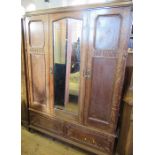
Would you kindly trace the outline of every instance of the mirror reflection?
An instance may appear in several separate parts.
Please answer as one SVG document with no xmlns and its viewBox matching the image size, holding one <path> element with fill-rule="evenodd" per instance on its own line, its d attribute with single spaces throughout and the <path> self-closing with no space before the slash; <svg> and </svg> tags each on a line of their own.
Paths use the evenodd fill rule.
<svg viewBox="0 0 155 155">
<path fill-rule="evenodd" d="M 66 18 L 53 22 L 53 40 L 54 60 L 54 100 L 55 108 L 58 109 L 64 110 L 69 112 L 78 113 L 78 101 L 79 93 L 80 73 L 80 47 L 81 37 L 82 25 L 82 21 L 80 20 L 70 18 Z"/>
</svg>

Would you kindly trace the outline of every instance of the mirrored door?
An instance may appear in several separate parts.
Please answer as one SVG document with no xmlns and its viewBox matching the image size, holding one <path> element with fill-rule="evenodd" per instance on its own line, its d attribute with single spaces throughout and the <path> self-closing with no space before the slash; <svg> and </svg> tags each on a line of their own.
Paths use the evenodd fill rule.
<svg viewBox="0 0 155 155">
<path fill-rule="evenodd" d="M 82 24 L 82 20 L 71 18 L 62 18 L 64 19 L 57 20 L 52 22 L 52 33 L 53 57 L 53 61 L 54 91 L 54 108 L 57 109 L 62 110 L 76 114 L 78 113 L 79 94 L 80 76 L 80 62 L 81 62 L 80 58 L 81 50 L 80 51 L 81 44 Z"/>
</svg>

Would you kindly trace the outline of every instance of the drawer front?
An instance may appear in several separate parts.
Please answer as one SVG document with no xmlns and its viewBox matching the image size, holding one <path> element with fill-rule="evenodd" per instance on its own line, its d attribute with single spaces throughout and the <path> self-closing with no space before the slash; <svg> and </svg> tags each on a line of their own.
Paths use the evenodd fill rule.
<svg viewBox="0 0 155 155">
<path fill-rule="evenodd" d="M 87 130 L 83 128 L 79 127 L 81 128 L 79 128 L 71 126 L 66 126 L 66 134 L 67 138 L 71 139 L 78 142 L 82 143 L 91 147 L 93 147 L 105 152 L 106 153 L 111 154 L 113 150 L 113 146 L 115 138 L 111 136 L 106 135 L 98 133 L 93 131 L 93 132 L 87 129 Z"/>
<path fill-rule="evenodd" d="M 33 112 L 30 112 L 30 124 L 41 128 L 44 129 L 45 129 L 54 133 L 61 134 L 62 136 L 63 132 L 63 122 L 53 119 L 45 117 L 41 115 L 37 114 Z"/>
</svg>

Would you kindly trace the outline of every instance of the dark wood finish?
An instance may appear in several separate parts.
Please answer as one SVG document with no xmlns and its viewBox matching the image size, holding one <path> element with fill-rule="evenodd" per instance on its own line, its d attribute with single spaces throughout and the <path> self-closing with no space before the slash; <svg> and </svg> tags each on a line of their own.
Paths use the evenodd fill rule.
<svg viewBox="0 0 155 155">
<path fill-rule="evenodd" d="M 45 57 L 40 54 L 38 55 L 34 55 L 32 54 L 30 58 L 31 58 L 31 63 L 32 79 L 32 84 L 33 98 L 33 102 L 36 102 L 41 104 L 45 104 L 46 102 L 46 87 L 45 80 L 46 82 L 45 77 L 46 77 L 45 74 Z"/>
<path fill-rule="evenodd" d="M 114 139 L 116 137 L 108 135 L 103 133 L 102 134 L 94 131 L 92 130 L 91 130 L 81 127 L 80 132 L 79 131 L 79 126 L 77 126 L 69 124 L 65 126 L 66 132 L 66 134 L 67 138 L 72 139 L 70 140 L 76 141 L 85 145 L 87 145 L 91 147 L 93 147 L 105 153 L 110 154 L 111 154 L 111 150 L 113 149 Z"/>
<path fill-rule="evenodd" d="M 109 155 L 113 154 L 114 141 L 116 137 L 116 129 L 119 110 L 119 104 L 121 96 L 127 52 L 127 45 L 131 23 L 130 15 L 131 7 L 131 2 L 122 1 L 118 3 L 104 3 L 102 4 L 81 6 L 76 8 L 72 7 L 61 8 L 50 10 L 32 12 L 26 13 L 25 17 L 26 19 L 26 34 L 27 49 L 26 54 L 27 58 L 26 60 L 28 76 L 29 106 L 30 123 L 29 127 L 37 130 L 75 145 L 97 154 Z M 70 113 L 62 110 L 54 109 L 54 79 L 53 74 L 50 74 L 50 68 L 53 69 L 53 49 L 52 22 L 66 18 L 80 19 L 83 23 L 82 28 L 81 51 L 80 55 L 81 59 L 80 70 L 80 79 L 79 106 L 78 114 Z M 70 75 L 66 75 L 67 79 Z"/>
<path fill-rule="evenodd" d="M 134 53 L 130 52 L 128 54 L 126 65 L 125 73 L 124 80 L 123 89 L 122 93 L 123 95 L 126 94 L 127 90 L 128 92 L 129 87 L 133 86 L 132 85 L 132 78 L 133 74 L 132 76 L 133 72 L 133 54 Z"/>
<path fill-rule="evenodd" d="M 96 122 L 96 125 L 98 125 L 98 123 L 105 123 L 105 124 L 109 123 L 111 107 L 110 105 L 113 93 L 113 84 L 116 66 L 116 59 L 114 58 L 98 58 L 94 57 L 92 61 L 93 70 L 92 71 L 92 90 L 90 98 L 91 104 L 88 108 L 88 118 L 91 122 L 92 121 Z"/>
<path fill-rule="evenodd" d="M 55 133 L 56 134 L 63 135 L 63 122 L 61 120 L 55 119 L 51 119 L 47 117 L 45 117 L 42 115 L 38 115 L 38 114 L 34 112 L 30 112 L 30 118 L 31 116 L 30 123 L 31 124 L 33 125 L 44 129 Z"/>
<path fill-rule="evenodd" d="M 25 29 L 24 25 L 25 26 L 24 22 L 25 22 L 22 18 L 21 20 L 21 119 L 22 123 L 26 128 L 28 125 L 28 97 L 27 99 L 28 94 L 27 83 L 26 68 L 26 61 L 25 52 L 26 48 L 25 41 L 25 31 L 24 27 Z"/>
<path fill-rule="evenodd" d="M 30 118 L 31 116 L 30 123 L 31 125 L 36 127 L 53 133 L 65 139 L 65 142 L 68 138 L 71 142 L 76 142 L 80 144 L 81 146 L 85 148 L 90 147 L 90 148 L 92 147 L 97 151 L 98 149 L 99 154 L 111 154 L 112 152 L 115 137 L 112 135 L 102 132 L 95 131 L 89 128 L 90 127 L 85 127 L 80 125 L 67 122 L 57 118 L 50 118 L 40 113 L 34 111 L 30 111 Z"/>
<path fill-rule="evenodd" d="M 91 76 L 86 82 L 86 87 L 87 89 L 85 101 L 85 124 L 89 126 L 95 127 L 99 129 L 103 129 L 110 133 L 114 133 L 116 129 L 120 100 L 124 74 L 125 65 L 127 53 L 127 49 L 128 49 L 127 45 L 129 38 L 131 23 L 131 7 L 123 7 L 121 8 L 112 8 L 93 10 L 88 13 L 88 17 L 89 25 L 88 24 L 89 34 L 88 41 L 89 41 L 87 54 L 88 56 L 87 70 L 91 71 Z M 95 42 L 98 41 L 98 43 Z"/>
<path fill-rule="evenodd" d="M 29 95 L 30 107 L 36 109 L 45 113 L 49 113 L 50 109 L 49 100 L 49 78 L 48 73 L 49 69 L 48 60 L 48 16 L 46 15 L 38 15 L 40 16 L 35 16 L 27 18 L 26 17 L 26 21 L 27 49 L 27 62 L 29 81 L 28 79 L 29 85 Z"/>
</svg>

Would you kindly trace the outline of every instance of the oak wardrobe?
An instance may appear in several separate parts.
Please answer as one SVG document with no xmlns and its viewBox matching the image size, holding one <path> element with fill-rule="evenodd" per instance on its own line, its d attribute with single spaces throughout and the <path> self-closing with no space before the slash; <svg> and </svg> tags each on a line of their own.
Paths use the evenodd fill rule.
<svg viewBox="0 0 155 155">
<path fill-rule="evenodd" d="M 25 54 L 28 97 L 28 104 L 29 128 L 39 131 L 94 153 L 106 155 L 112 155 L 117 131 L 117 124 L 124 73 L 127 55 L 127 51 L 131 25 L 131 13 L 132 1 L 126 1 L 118 2 L 115 0 L 115 2 L 98 4 L 85 5 L 73 7 L 66 7 L 28 12 L 25 14 L 23 22 L 24 30 L 24 50 Z"/>
</svg>

